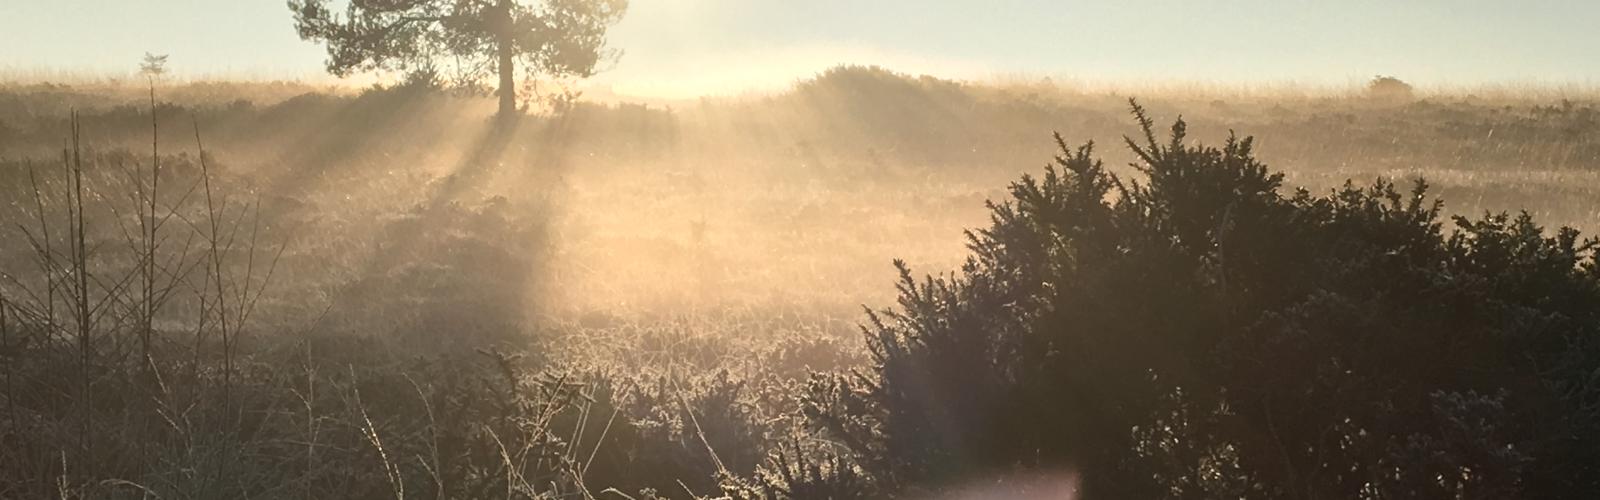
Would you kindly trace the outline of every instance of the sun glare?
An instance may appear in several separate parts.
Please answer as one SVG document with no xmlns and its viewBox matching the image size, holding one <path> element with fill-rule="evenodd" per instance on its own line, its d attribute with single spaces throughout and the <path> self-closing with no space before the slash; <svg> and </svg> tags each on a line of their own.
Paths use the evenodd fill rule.
<svg viewBox="0 0 1600 500">
<path fill-rule="evenodd" d="M 1439 499 L 1592 498 L 1600 478 L 1600 239 L 1600 66 L 1593 63 L 1600 2 L 1440 0 L 1311 2 L 780 0 L 299 0 L 265 2 L 0 0 L 0 379 L 0 499 L 277 498 L 744 500 L 1278 498 Z"/>
</svg>

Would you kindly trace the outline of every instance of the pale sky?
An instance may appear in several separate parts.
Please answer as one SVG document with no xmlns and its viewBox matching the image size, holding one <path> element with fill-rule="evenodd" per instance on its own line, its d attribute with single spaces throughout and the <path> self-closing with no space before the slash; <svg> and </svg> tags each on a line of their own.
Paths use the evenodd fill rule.
<svg viewBox="0 0 1600 500">
<path fill-rule="evenodd" d="M 629 13 L 611 34 L 612 46 L 626 52 L 621 61 L 596 80 L 622 89 L 677 94 L 780 86 L 839 63 L 878 64 L 905 72 L 960 78 L 1008 76 L 1062 76 L 1094 81 L 1195 81 L 1219 83 L 1292 82 L 1339 85 L 1386 73 L 1424 84 L 1543 83 L 1600 84 L 1600 1 L 1592 0 L 890 0 L 633 0 Z M 321 73 L 323 48 L 298 39 L 282 0 L 0 0 L 0 69 L 131 74 L 144 51 L 169 54 L 175 74 L 197 77 L 303 78 Z"/>
</svg>

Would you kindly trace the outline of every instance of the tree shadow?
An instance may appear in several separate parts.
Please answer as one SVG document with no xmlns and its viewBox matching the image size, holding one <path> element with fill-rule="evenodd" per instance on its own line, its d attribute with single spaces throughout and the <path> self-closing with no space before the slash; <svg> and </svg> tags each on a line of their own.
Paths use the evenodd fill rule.
<svg viewBox="0 0 1600 500">
<path fill-rule="evenodd" d="M 363 272 L 363 276 L 388 269 L 401 263 L 400 258 L 411 253 L 414 246 L 422 243 L 418 237 L 422 231 L 440 226 L 452 204 L 462 201 L 461 197 L 482 185 L 483 181 L 503 165 L 507 150 L 514 141 L 525 120 L 517 115 L 509 118 L 495 117 L 490 126 L 467 147 L 462 158 L 447 176 L 440 179 L 414 210 L 411 223 L 379 232 L 382 238 Z"/>
<path fill-rule="evenodd" d="M 386 141 L 401 141 L 415 144 L 436 142 L 438 127 L 425 127 L 436 108 L 430 99 L 410 93 L 389 91 L 368 93 L 343 104 L 331 112 L 321 109 L 322 103 L 313 102 L 300 104 L 291 101 L 278 105 L 274 113 L 313 117 L 303 122 L 285 127 L 296 132 L 278 147 L 283 152 L 278 163 L 285 166 L 265 188 L 267 192 L 282 196 L 299 197 L 313 193 L 330 182 L 329 175 L 336 169 L 351 168 L 362 156 L 382 148 Z M 431 133 L 434 137 L 418 136 Z"/>
</svg>

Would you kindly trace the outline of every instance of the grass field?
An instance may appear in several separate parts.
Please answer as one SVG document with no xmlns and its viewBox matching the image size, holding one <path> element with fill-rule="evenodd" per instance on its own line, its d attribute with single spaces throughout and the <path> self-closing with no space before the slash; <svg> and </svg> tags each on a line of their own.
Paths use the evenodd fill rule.
<svg viewBox="0 0 1600 500">
<path fill-rule="evenodd" d="M 1056 151 L 1051 130 L 1073 143 L 1095 140 L 1115 170 L 1134 159 L 1116 145 L 1139 130 L 1127 111 L 1134 97 L 1163 123 L 1182 115 L 1201 142 L 1220 143 L 1228 130 L 1256 137 L 1260 159 L 1287 173 L 1287 183 L 1321 194 L 1350 180 L 1425 178 L 1450 214 L 1528 211 L 1543 223 L 1600 231 L 1600 95 L 1589 89 L 1524 88 L 1423 90 L 1407 96 L 1375 96 L 1358 89 L 1221 89 L 1183 86 L 1089 87 L 1043 82 L 969 83 L 841 67 L 773 95 L 638 104 L 612 99 L 502 125 L 492 120 L 493 101 L 416 89 L 336 90 L 295 84 L 201 83 L 156 87 L 154 117 L 146 89 L 128 85 L 19 83 L 0 84 L 0 240 L 0 292 L 22 315 L 99 304 L 88 327 L 98 346 L 83 348 L 83 335 L 45 331 L 7 337 L 10 449 L 0 455 L 18 474 L 0 478 L 0 497 L 58 490 L 103 497 L 133 484 L 174 497 L 258 496 L 366 497 L 484 482 L 503 489 L 655 492 L 668 497 L 714 493 L 718 468 L 746 477 L 775 449 L 826 447 L 807 430 L 791 395 L 812 370 L 847 370 L 867 360 L 855 326 L 896 299 L 894 259 L 905 259 L 918 274 L 955 271 L 968 254 L 963 230 L 988 224 L 987 200 L 1003 199 L 1009 181 L 1040 170 Z M 169 380 L 151 397 L 104 398 L 87 406 L 69 394 L 129 393 L 113 367 L 142 365 L 129 357 L 143 305 L 121 280 L 168 285 L 174 298 L 145 319 L 164 340 L 154 356 Z M 171 213 L 159 250 L 163 278 L 140 278 L 140 240 L 129 231 Z M 39 252 L 71 260 L 72 233 L 84 235 L 81 271 L 97 277 L 73 300 L 68 272 Z M 74 185 L 61 153 L 75 121 L 84 181 Z M 143 212 L 153 152 L 166 170 L 158 207 Z M 550 460 L 560 479 L 516 477 L 514 461 Z M 438 430 L 446 409 L 458 412 L 460 435 Z M 524 456 L 507 450 L 509 433 L 521 433 Z M 460 442 L 455 455 L 438 451 L 449 438 Z"/>
</svg>

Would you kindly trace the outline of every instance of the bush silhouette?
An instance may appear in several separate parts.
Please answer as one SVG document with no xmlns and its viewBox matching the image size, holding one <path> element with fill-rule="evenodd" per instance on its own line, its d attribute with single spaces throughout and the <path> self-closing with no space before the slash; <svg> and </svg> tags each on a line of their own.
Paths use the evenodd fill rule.
<svg viewBox="0 0 1600 500">
<path fill-rule="evenodd" d="M 1368 95 L 1373 98 L 1398 100 L 1409 99 L 1413 96 L 1414 92 L 1413 86 L 1397 77 L 1380 75 L 1375 77 L 1368 83 L 1367 88 Z"/>
<path fill-rule="evenodd" d="M 804 406 L 810 420 L 853 451 L 857 460 L 881 482 L 902 490 L 932 490 L 1021 470 L 1074 475 L 1085 498 L 1432 498 L 1575 497 L 1600 486 L 1600 377 L 1600 290 L 1593 241 L 1566 227 L 1549 235 L 1528 216 L 1487 215 L 1476 220 L 1457 218 L 1448 234 L 1421 180 L 1408 192 L 1382 180 L 1362 188 L 1349 183 L 1326 196 L 1282 189 L 1282 177 L 1254 158 L 1251 138 L 1230 138 L 1221 148 L 1190 145 L 1182 119 L 1161 142 L 1143 110 L 1133 105 L 1144 136 L 1126 142 L 1136 157 L 1137 180 L 1114 175 L 1095 157 L 1092 144 L 1071 149 L 1057 136 L 1062 152 L 1040 178 L 1025 176 L 1010 187 L 1011 200 L 991 204 L 992 225 L 969 233 L 971 257 L 957 273 L 917 280 L 902 262 L 899 307 L 873 314 L 865 331 L 874 362 L 866 373 L 814 377 Z"/>
</svg>

